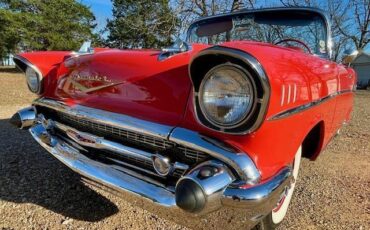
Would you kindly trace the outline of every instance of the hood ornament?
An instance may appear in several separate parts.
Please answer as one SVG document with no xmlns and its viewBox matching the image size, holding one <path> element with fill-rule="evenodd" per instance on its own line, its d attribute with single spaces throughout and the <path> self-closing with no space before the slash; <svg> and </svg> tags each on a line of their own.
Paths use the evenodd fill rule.
<svg viewBox="0 0 370 230">
<path fill-rule="evenodd" d="M 162 61 L 176 54 L 189 51 L 190 49 L 191 51 L 191 46 L 190 44 L 186 42 L 181 40 L 182 39 L 177 39 L 172 46 L 166 48 L 162 48 L 162 52 L 159 54 L 158 59 L 160 61 Z"/>
</svg>

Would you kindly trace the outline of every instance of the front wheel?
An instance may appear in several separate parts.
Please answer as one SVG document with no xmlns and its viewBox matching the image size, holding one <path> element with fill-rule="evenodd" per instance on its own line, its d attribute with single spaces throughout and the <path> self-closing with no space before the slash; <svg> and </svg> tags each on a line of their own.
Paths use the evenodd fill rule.
<svg viewBox="0 0 370 230">
<path fill-rule="evenodd" d="M 302 151 L 302 147 L 300 146 L 296 153 L 293 163 L 293 174 L 294 180 L 290 188 L 286 190 L 286 191 L 281 198 L 274 209 L 270 212 L 270 214 L 265 217 L 254 229 L 264 230 L 275 229 L 283 220 L 286 215 L 289 206 L 293 193 L 298 175 L 301 159 Z"/>
</svg>

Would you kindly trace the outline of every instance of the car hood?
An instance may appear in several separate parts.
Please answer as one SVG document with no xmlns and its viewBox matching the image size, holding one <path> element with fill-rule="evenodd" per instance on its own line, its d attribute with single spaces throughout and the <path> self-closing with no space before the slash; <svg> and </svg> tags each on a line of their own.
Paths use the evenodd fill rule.
<svg viewBox="0 0 370 230">
<path fill-rule="evenodd" d="M 58 72 L 57 77 L 48 77 L 46 91 L 43 96 L 64 101 L 70 105 L 77 104 L 118 113 L 124 114 L 146 120 L 172 126 L 179 124 L 183 116 L 187 104 L 189 93 L 192 87 L 190 79 L 188 75 L 188 65 L 191 57 L 206 46 L 198 46 L 190 51 L 177 54 L 163 60 L 159 60 L 160 51 L 150 50 L 105 50 L 97 52 L 93 54 L 76 56 L 68 58 L 61 63 Z"/>
<path fill-rule="evenodd" d="M 171 126 L 176 126 L 182 123 L 188 103 L 192 85 L 188 70 L 189 64 L 193 58 L 201 51 L 210 47 L 209 45 L 197 44 L 192 44 L 192 50 L 176 54 L 164 59 L 158 58 L 162 51 L 154 50 L 129 50 L 107 49 L 96 49 L 94 54 L 73 55 L 57 52 L 28 53 L 21 55 L 38 67 L 44 76 L 44 83 L 45 89 L 42 97 L 56 99 L 68 103 L 72 106 L 76 104 L 94 108 L 127 115 L 141 119 Z M 258 42 L 241 41 L 224 43 L 220 46 L 246 51 L 257 58 L 266 69 L 267 72 L 274 71 L 269 69 L 269 65 L 263 62 L 276 62 L 276 58 L 271 59 L 267 53 L 287 54 L 299 57 L 305 54 L 302 52 Z"/>
</svg>

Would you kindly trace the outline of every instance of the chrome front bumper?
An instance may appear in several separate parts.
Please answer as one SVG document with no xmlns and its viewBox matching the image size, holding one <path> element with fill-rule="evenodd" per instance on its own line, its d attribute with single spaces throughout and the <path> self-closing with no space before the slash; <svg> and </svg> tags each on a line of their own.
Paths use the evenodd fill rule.
<svg viewBox="0 0 370 230">
<path fill-rule="evenodd" d="M 108 189 L 123 196 L 127 200 L 162 217 L 192 228 L 200 228 L 237 229 L 253 227 L 262 218 L 270 212 L 275 207 L 281 196 L 290 185 L 292 180 L 290 167 L 284 168 L 272 178 L 254 185 L 232 183 L 219 191 L 215 191 L 219 194 L 213 197 L 209 195 L 208 202 L 215 202 L 218 204 L 217 208 L 203 214 L 193 214 L 180 209 L 176 204 L 176 193 L 175 189 L 162 186 L 143 179 L 140 174 L 136 174 L 128 169 L 122 168 L 116 168 L 111 166 L 91 159 L 81 153 L 77 147 L 55 135 L 42 122 L 37 121 L 29 130 L 35 140 L 50 153 L 59 160 L 74 171 L 82 175 L 83 180 L 101 188 Z M 186 138 L 193 141 L 200 138 L 190 131 L 179 129 L 176 136 L 177 141 L 187 142 Z M 207 144 L 201 140 L 197 140 L 197 145 L 207 149 Z M 207 151 L 214 151 L 215 146 L 209 145 Z M 221 183 L 217 178 L 214 178 L 214 184 Z M 188 176 L 195 171 L 190 171 L 184 178 Z M 209 201 L 216 198 L 216 201 Z"/>
</svg>

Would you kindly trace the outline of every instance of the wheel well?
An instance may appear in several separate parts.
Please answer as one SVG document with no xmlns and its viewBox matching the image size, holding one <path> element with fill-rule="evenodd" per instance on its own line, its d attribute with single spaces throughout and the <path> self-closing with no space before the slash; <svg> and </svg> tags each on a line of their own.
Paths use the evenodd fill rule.
<svg viewBox="0 0 370 230">
<path fill-rule="evenodd" d="M 312 128 L 303 141 L 302 146 L 302 156 L 306 158 L 314 160 L 321 150 L 323 139 L 324 124 L 322 120 Z"/>
</svg>

